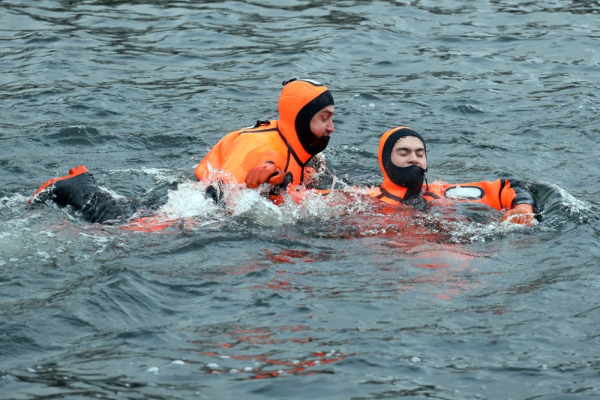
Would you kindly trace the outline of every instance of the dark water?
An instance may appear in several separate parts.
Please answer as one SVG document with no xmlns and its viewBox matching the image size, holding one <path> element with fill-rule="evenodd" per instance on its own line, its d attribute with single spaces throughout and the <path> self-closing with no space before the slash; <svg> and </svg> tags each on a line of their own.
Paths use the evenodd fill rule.
<svg viewBox="0 0 600 400">
<path fill-rule="evenodd" d="M 397 1 L 126 2 L 106 1 L 0 1 L 0 184 L 0 399 L 159 399 L 300 398 L 365 399 L 408 398 L 463 399 L 586 399 L 600 396 L 599 150 L 600 37 L 598 1 Z M 542 222 L 531 228 L 499 226 L 500 212 L 469 206 L 436 208 L 425 214 L 406 213 L 387 218 L 360 197 L 343 206 L 333 197 L 278 207 L 242 190 L 226 213 L 206 203 L 192 173 L 195 165 L 224 133 L 277 115 L 276 104 L 282 81 L 297 76 L 326 82 L 336 100 L 336 131 L 324 155 L 343 183 L 365 187 L 380 182 L 376 154 L 379 135 L 397 125 L 409 125 L 429 139 L 429 181 L 464 182 L 514 177 L 528 184 L 542 206 Z M 136 232 L 119 227 L 86 224 L 65 209 L 25 209 L 26 200 L 41 183 L 84 163 L 103 187 L 146 205 L 164 197 L 163 211 L 180 222 L 158 233 Z"/>
</svg>

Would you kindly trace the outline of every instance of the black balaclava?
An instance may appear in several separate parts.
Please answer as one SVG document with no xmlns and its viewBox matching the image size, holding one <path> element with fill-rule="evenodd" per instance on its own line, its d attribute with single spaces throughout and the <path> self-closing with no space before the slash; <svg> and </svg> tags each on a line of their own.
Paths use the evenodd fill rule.
<svg viewBox="0 0 600 400">
<path fill-rule="evenodd" d="M 330 105 L 334 105 L 334 101 L 330 92 L 326 90 L 307 104 L 299 111 L 295 120 L 295 128 L 300 142 L 305 151 L 313 156 L 323 151 L 328 145 L 330 138 L 329 136 L 317 137 L 310 129 L 310 123 L 313 117 L 321 110 L 325 107 Z"/>
<path fill-rule="evenodd" d="M 396 185 L 401 186 L 407 189 L 404 200 L 407 200 L 420 194 L 427 170 L 417 165 L 413 165 L 404 167 L 399 167 L 393 164 L 391 160 L 392 151 L 394 146 L 399 139 L 406 136 L 413 136 L 419 138 L 423 143 L 426 152 L 426 145 L 424 140 L 420 134 L 409 128 L 400 128 L 389 136 L 386 141 L 382 150 L 381 157 L 381 163 L 390 181 Z"/>
</svg>

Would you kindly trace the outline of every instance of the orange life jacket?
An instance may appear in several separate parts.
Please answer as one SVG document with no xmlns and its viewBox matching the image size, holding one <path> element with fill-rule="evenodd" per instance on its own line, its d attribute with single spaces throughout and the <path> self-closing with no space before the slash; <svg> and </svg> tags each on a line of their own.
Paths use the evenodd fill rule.
<svg viewBox="0 0 600 400">
<path fill-rule="evenodd" d="M 297 185 L 303 183 L 306 165 L 315 154 L 307 143 L 307 132 L 297 132 L 299 114 L 315 103 L 319 107 L 324 104 L 333 104 L 333 100 L 325 86 L 314 82 L 297 80 L 285 85 L 280 95 L 279 104 L 280 120 L 258 121 L 256 126 L 231 132 L 219 141 L 196 167 L 195 174 L 199 180 L 205 180 L 210 178 L 210 168 L 230 173 L 237 183 L 244 183 L 246 176 L 251 169 L 266 161 L 271 161 L 283 170 L 285 174 L 290 173 L 292 178 L 290 183 Z M 219 178 L 229 180 L 222 173 Z"/>
<path fill-rule="evenodd" d="M 246 176 L 251 169 L 266 161 L 272 161 L 286 173 L 292 173 L 292 184 L 301 184 L 304 178 L 304 167 L 312 156 L 308 156 L 304 160 L 299 158 L 297 154 L 278 129 L 278 121 L 267 121 L 252 128 L 235 131 L 228 134 L 215 145 L 195 169 L 195 175 L 200 180 L 205 180 L 210 178 L 209 166 L 214 170 L 224 171 L 230 173 L 237 183 L 244 183 Z M 227 180 L 227 175 L 221 173 L 218 178 Z"/>
</svg>

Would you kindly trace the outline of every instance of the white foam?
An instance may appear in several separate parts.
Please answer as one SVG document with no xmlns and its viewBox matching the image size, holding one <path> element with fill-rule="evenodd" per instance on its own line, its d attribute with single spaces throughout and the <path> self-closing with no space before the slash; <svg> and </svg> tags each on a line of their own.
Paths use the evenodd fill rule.
<svg viewBox="0 0 600 400">
<path fill-rule="evenodd" d="M 19 194 L 15 194 L 10 197 L 4 197 L 0 198 L 0 211 L 13 210 L 18 208 L 22 208 L 27 202 L 29 199 L 29 197 L 26 197 Z"/>
<path fill-rule="evenodd" d="M 364 196 L 354 190 L 336 189 L 326 196 L 316 191 L 307 189 L 301 190 L 295 201 L 287 192 L 282 195 L 284 202 L 277 206 L 267 197 L 268 187 L 264 186 L 254 189 L 248 189 L 243 185 L 222 183 L 218 186 L 223 192 L 223 205 L 216 205 L 213 200 L 205 198 L 205 192 L 211 177 L 216 179 L 223 176 L 221 171 L 212 170 L 209 165 L 209 177 L 207 181 L 180 183 L 177 190 L 169 190 L 167 203 L 157 211 L 166 215 L 166 219 L 191 218 L 201 220 L 206 218 L 213 219 L 223 219 L 233 217 L 242 217 L 251 219 L 262 226 L 279 226 L 309 220 L 327 220 L 337 216 L 365 211 L 369 209 L 370 203 L 364 200 Z M 197 221 L 198 228 L 203 225 L 201 221 Z M 214 186 L 218 183 L 209 183 Z"/>
<path fill-rule="evenodd" d="M 252 189 L 240 188 L 235 194 L 229 193 L 226 194 L 227 202 L 229 210 L 233 216 L 242 216 L 251 218 L 261 225 L 268 226 L 278 226 L 283 224 L 284 220 L 281 208 L 276 205 L 260 193 L 260 189 Z"/>
<path fill-rule="evenodd" d="M 180 218 L 203 217 L 215 214 L 219 208 L 211 199 L 205 199 L 206 184 L 202 182 L 187 182 L 179 185 L 177 190 L 169 190 L 167 203 L 159 209 L 159 213 L 164 213 L 170 218 Z"/>
<path fill-rule="evenodd" d="M 587 204 L 583 201 L 576 198 L 565 190 L 557 185 L 552 183 L 548 183 L 544 182 L 544 184 L 552 188 L 558 192 L 563 200 L 561 203 L 563 210 L 568 212 L 572 214 L 578 214 L 587 211 L 591 211 L 591 205 Z"/>
</svg>

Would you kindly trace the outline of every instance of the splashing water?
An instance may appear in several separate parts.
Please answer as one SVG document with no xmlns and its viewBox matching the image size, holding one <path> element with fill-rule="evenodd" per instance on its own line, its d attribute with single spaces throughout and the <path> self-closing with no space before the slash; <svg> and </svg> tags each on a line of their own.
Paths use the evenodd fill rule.
<svg viewBox="0 0 600 400">
<path fill-rule="evenodd" d="M 166 204 L 159 209 L 159 213 L 164 213 L 170 218 L 190 218 L 194 217 L 199 218 L 213 216 L 218 212 L 219 208 L 212 200 L 205 197 L 206 184 L 199 182 L 188 182 L 179 185 L 176 191 L 170 190 L 168 194 L 168 200 Z"/>
</svg>

